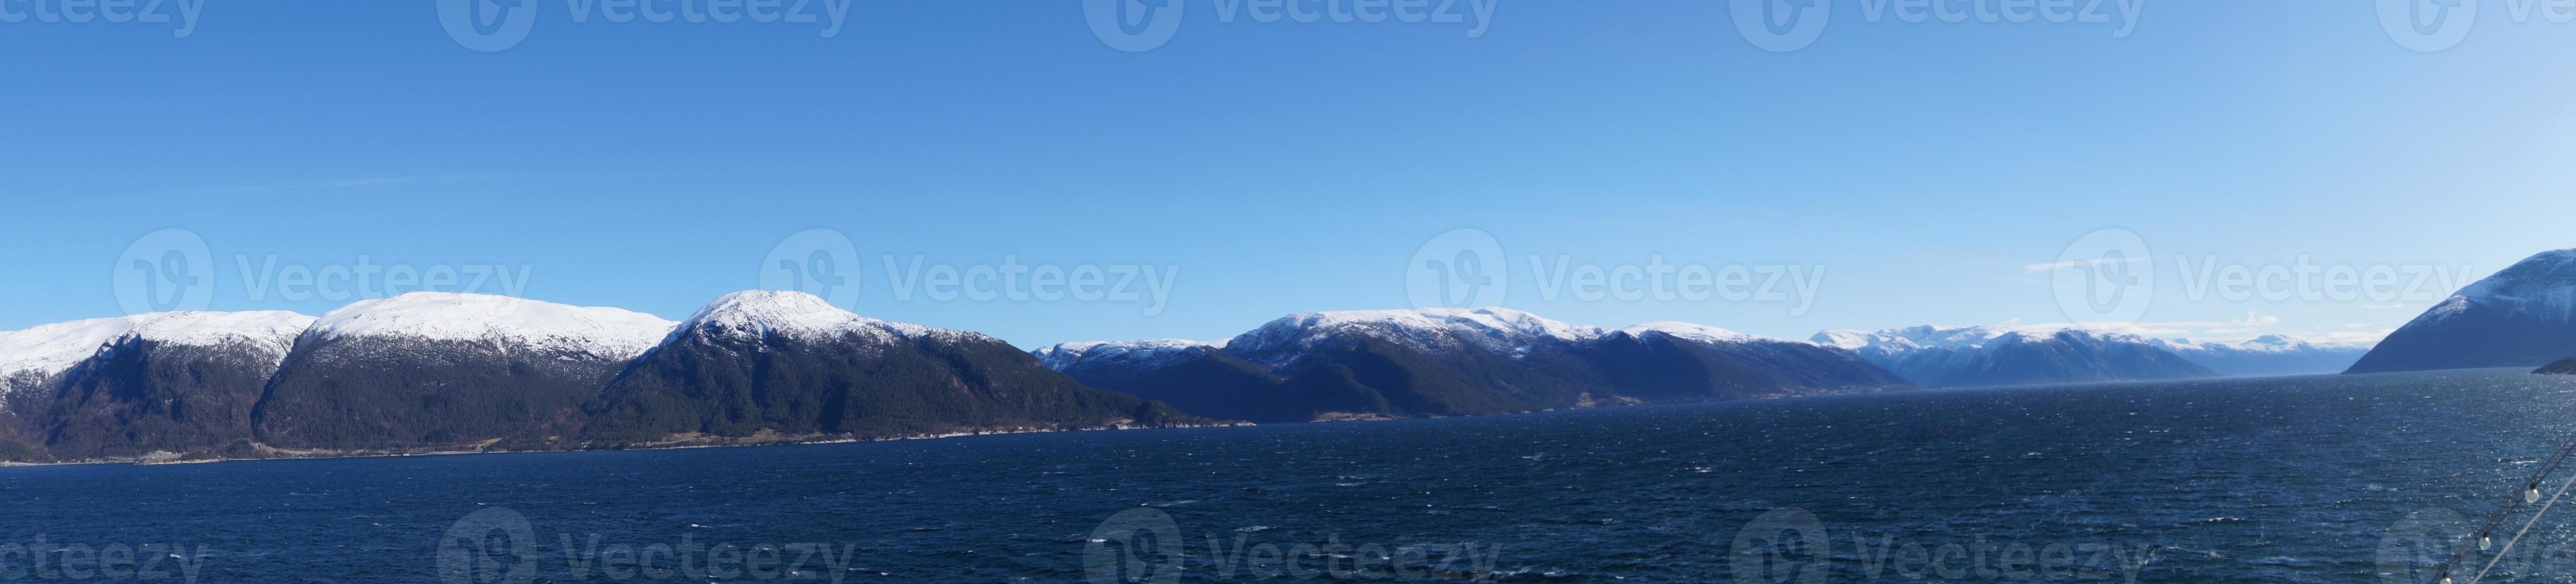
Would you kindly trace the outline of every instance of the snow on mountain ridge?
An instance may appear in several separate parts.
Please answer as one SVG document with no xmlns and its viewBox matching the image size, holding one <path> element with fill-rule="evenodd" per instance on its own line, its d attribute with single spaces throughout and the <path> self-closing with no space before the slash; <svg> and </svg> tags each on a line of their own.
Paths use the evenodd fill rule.
<svg viewBox="0 0 2576 584">
<path fill-rule="evenodd" d="M 2521 261 L 2499 272 L 2465 287 L 2418 319 L 2447 319 L 2467 311 L 2473 305 L 2484 305 L 2531 317 L 2559 322 L 2576 322 L 2576 249 L 2543 252 Z"/>
<path fill-rule="evenodd" d="M 1662 321 L 1642 324 L 1620 329 L 1616 332 L 1639 336 L 1649 332 L 1658 333 L 1709 344 L 1744 344 L 1770 342 L 1801 342 L 1767 338 L 1699 324 L 1674 321 Z"/>
<path fill-rule="evenodd" d="M 676 324 L 648 314 L 615 308 L 580 307 L 505 296 L 432 292 L 414 292 L 383 299 L 359 301 L 328 313 L 315 322 L 310 333 L 325 339 L 365 337 L 413 338 L 446 341 L 512 341 L 542 350 L 583 352 L 609 359 L 630 359 L 659 344 Z"/>
<path fill-rule="evenodd" d="M 1287 356 L 1297 355 L 1341 333 L 1361 334 L 1430 351 L 1442 350 L 1455 342 L 1463 342 L 1496 354 L 1517 357 L 1526 355 L 1538 342 L 1577 342 L 1595 339 L 1607 333 L 1603 328 L 1567 324 L 1520 311 L 1498 308 L 1438 309 L 1313 312 L 1282 317 L 1229 341 L 1228 347 L 1252 354 L 1272 353 Z"/>
<path fill-rule="evenodd" d="M 49 324 L 18 331 L 0 332 L 0 377 L 30 372 L 42 375 L 58 374 L 97 354 L 101 348 L 131 336 L 174 345 L 215 346 L 236 342 L 254 343 L 282 355 L 291 346 L 293 338 L 311 326 L 315 318 L 290 312 L 257 311 L 253 312 L 182 312 L 154 313 Z"/>
<path fill-rule="evenodd" d="M 1065 343 L 1038 349 L 1032 352 L 1048 368 L 1061 371 L 1077 363 L 1088 361 L 1106 361 L 1146 363 L 1198 349 L 1214 348 L 1210 343 L 1178 339 L 1147 339 L 1147 340 Z"/>
<path fill-rule="evenodd" d="M 672 332 L 704 329 L 760 335 L 779 334 L 806 340 L 824 339 L 850 333 L 908 339 L 926 337 L 961 338 L 978 334 L 868 318 L 833 305 L 818 296 L 798 291 L 755 291 L 729 293 L 703 307 Z"/>
<path fill-rule="evenodd" d="M 2053 336 L 2061 332 L 2087 330 L 2072 327 L 2032 326 L 1996 326 L 1990 325 L 1962 327 L 1926 325 L 1876 331 L 1832 330 L 1820 332 L 1810 340 L 1847 349 L 1879 348 L 1900 351 L 1928 348 L 1977 349 L 2001 340 L 2033 336 Z"/>
</svg>

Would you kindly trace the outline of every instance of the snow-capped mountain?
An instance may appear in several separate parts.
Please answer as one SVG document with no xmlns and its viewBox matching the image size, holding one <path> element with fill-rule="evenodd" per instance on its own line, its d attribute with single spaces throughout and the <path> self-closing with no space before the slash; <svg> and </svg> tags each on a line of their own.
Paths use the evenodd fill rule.
<svg viewBox="0 0 2576 584">
<path fill-rule="evenodd" d="M 1814 336 L 1813 341 L 1851 350 L 1917 384 L 1938 387 L 1969 387 L 2182 379 L 2218 376 L 2215 371 L 2191 361 L 2144 337 L 2080 329 L 2038 329 L 1988 326 L 1970 327 L 1917 326 L 1876 332 L 1826 331 Z"/>
<path fill-rule="evenodd" d="M 2269 335 L 2238 343 L 2192 342 L 2186 339 L 2160 339 L 2155 342 L 2160 346 L 2226 376 L 2272 376 L 2333 374 L 2346 370 L 2371 349 L 2371 344 L 2341 343 L 2321 344 L 2283 335 Z"/>
<path fill-rule="evenodd" d="M 1221 344 L 1163 340 L 1059 345 L 1034 351 L 1046 364 L 1090 385 L 1132 393 L 1202 415 L 1263 421 L 1481 414 L 1568 408 L 1610 403 L 1727 399 L 1902 386 L 1903 381 L 1845 351 L 1806 342 L 1769 339 L 1688 323 L 1657 323 L 1617 330 L 1569 324 L 1518 311 L 1488 308 L 1320 312 L 1285 316 Z"/>
<path fill-rule="evenodd" d="M 293 339 L 310 325 L 313 318 L 286 312 L 172 312 L 70 322 L 0 334 L 0 368 L 7 370 L 8 403 L 0 434 L 12 442 L 9 452 L 46 452 L 44 457 L 14 456 L 10 458 L 81 459 L 188 450 L 247 436 L 251 414 L 269 376 L 283 359 Z"/>
<path fill-rule="evenodd" d="M 680 330 L 712 335 L 747 337 L 787 336 L 808 341 L 828 340 L 846 335 L 855 334 L 884 338 L 913 337 L 932 334 L 935 330 L 925 327 L 866 318 L 832 305 L 822 298 L 802 292 L 746 291 L 725 295 L 703 307 L 681 324 Z"/>
<path fill-rule="evenodd" d="M 2536 367 L 2576 355 L 2576 249 L 2540 253 L 2467 287 L 2389 336 L 2350 369 L 2351 374 L 2492 367 Z"/>
<path fill-rule="evenodd" d="M 51 389 L 61 381 L 60 377 L 75 367 L 124 342 L 139 339 L 162 345 L 213 347 L 240 345 L 245 349 L 281 358 L 290 341 L 308 327 L 314 318 L 287 312 L 170 312 L 85 320 L 44 325 L 18 331 L 0 332 L 0 402 L 18 393 Z"/>
<path fill-rule="evenodd" d="M 1058 429 L 1203 423 L 1158 403 L 1087 387 L 1042 365 L 1036 358 L 990 336 L 867 319 L 803 292 L 746 292 L 727 295 L 704 307 L 619 375 L 587 410 L 585 435 L 621 443 L 660 443 L 772 435 L 890 437 L 1003 429 Z"/>
<path fill-rule="evenodd" d="M 562 435 L 583 404 L 632 359 L 667 337 L 674 323 L 649 315 L 613 308 L 580 307 L 502 296 L 422 292 L 354 303 L 324 315 L 301 336 L 271 381 L 254 426 L 261 441 L 282 448 L 358 449 L 442 447 L 491 439 Z"/>
</svg>

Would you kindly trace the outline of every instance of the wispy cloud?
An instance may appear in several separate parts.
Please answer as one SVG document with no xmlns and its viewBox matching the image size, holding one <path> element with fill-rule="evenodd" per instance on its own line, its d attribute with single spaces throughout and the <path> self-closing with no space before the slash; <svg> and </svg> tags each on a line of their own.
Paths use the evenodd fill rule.
<svg viewBox="0 0 2576 584">
<path fill-rule="evenodd" d="M 2107 265 L 2125 265 L 2145 262 L 2149 258 L 2139 257 L 2118 259 L 2106 258 L 2079 260 L 2073 260 L 2041 264 L 2030 264 L 2025 266 L 2026 273 L 2038 273 L 2086 267 L 2099 267 Z"/>
</svg>

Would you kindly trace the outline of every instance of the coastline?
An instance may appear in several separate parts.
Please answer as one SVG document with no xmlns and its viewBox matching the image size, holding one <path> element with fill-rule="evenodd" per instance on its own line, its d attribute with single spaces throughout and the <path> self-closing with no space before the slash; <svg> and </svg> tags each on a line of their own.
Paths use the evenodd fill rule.
<svg viewBox="0 0 2576 584">
<path fill-rule="evenodd" d="M 101 465 L 163 466 L 233 462 L 391 458 L 426 456 L 463 456 L 472 455 L 674 450 L 812 445 L 929 440 L 981 436 L 1117 431 L 1246 427 L 1257 426 L 1248 422 L 1219 422 L 1215 423 L 1154 426 L 1116 425 L 1068 429 L 1000 428 L 880 437 L 859 437 L 847 435 L 762 435 L 574 448 L 529 450 L 444 448 L 395 450 L 353 450 L 349 451 L 277 449 L 260 445 L 263 450 L 281 453 L 277 456 L 190 458 L 178 453 L 158 452 L 143 457 L 46 462 L 24 462 L 0 461 L 0 468 Z M 500 440 L 494 439 L 477 443 L 487 446 Z"/>
</svg>

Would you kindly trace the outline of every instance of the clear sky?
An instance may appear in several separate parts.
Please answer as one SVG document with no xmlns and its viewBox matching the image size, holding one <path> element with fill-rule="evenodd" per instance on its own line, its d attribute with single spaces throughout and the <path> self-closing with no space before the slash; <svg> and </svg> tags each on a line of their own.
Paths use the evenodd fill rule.
<svg viewBox="0 0 2576 584">
<path fill-rule="evenodd" d="M 1024 346 L 1100 338 L 1225 338 L 1286 313 L 1415 305 L 1422 257 L 1452 258 L 1439 235 L 1474 228 L 1497 244 L 1502 280 L 1499 304 L 1585 325 L 1681 320 L 1794 339 L 1825 329 L 2072 321 L 2055 284 L 2071 245 L 2104 228 L 2137 233 L 2158 273 L 2142 328 L 2209 338 L 2278 332 L 2364 337 L 2404 323 L 2436 298 L 2240 298 L 2189 291 L 2178 260 L 2227 266 L 2467 267 L 2489 273 L 2538 251 L 2571 247 L 2576 27 L 2490 8 L 2456 47 L 2423 53 L 2392 37 L 2373 3 L 2137 2 L 2135 22 L 2106 5 L 2106 22 L 1981 22 L 1995 6 L 1943 0 L 1967 21 L 1912 23 L 1879 2 L 1829 0 L 1830 21 L 1812 44 L 1777 53 L 1739 33 L 1728 2 L 1456 2 L 1457 22 L 1331 22 L 1354 3 L 1298 0 L 1324 20 L 1262 22 L 1260 4 L 1182 0 L 1173 34 L 1158 44 L 1094 32 L 1084 2 L 855 2 L 833 30 L 832 0 L 802 5 L 815 22 L 611 22 L 616 2 L 518 0 L 468 15 L 534 9 L 525 37 L 493 46 L 509 21 L 452 35 L 436 2 L 151 1 L 171 22 L 66 22 L 58 0 L 0 0 L 0 44 L 12 57 L 0 92 L 1 330 L 130 311 L 137 257 L 163 258 L 170 228 L 204 243 L 205 309 L 327 312 L 366 291 L 299 290 L 277 274 L 390 265 L 526 275 L 473 289 L 681 317 L 723 292 L 779 285 L 762 271 L 815 250 L 798 232 L 831 229 L 852 243 L 826 276 L 858 275 L 854 309 L 874 317 L 987 332 Z M 909 267 L 996 268 L 1009 264 L 1173 274 L 1162 295 L 1131 281 L 1141 300 L 942 297 Z M 1760 273 L 1824 267 L 1807 298 L 1589 296 L 1550 282 L 1658 264 Z M 671 15 L 712 9 L 700 1 L 652 0 Z"/>
</svg>

